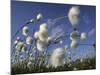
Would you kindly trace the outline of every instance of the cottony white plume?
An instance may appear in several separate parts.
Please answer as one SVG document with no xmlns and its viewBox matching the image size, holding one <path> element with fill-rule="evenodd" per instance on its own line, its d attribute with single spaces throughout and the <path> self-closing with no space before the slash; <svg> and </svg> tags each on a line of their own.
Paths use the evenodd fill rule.
<svg viewBox="0 0 100 75">
<path fill-rule="evenodd" d="M 27 67 L 30 68 L 32 67 L 32 62 L 30 60 L 27 64 Z"/>
<path fill-rule="evenodd" d="M 21 38 L 19 37 L 17 37 L 17 38 L 14 42 L 15 47 L 18 43 L 18 42 L 22 42 Z"/>
<path fill-rule="evenodd" d="M 38 36 L 39 40 L 44 41 L 46 41 L 48 38 L 48 32 L 46 31 L 47 32 L 40 30 L 38 34 Z"/>
<path fill-rule="evenodd" d="M 40 33 L 36 32 L 34 34 L 34 38 L 37 39 L 39 34 Z"/>
<path fill-rule="evenodd" d="M 53 67 L 61 66 L 63 64 L 64 56 L 64 49 L 62 48 L 58 48 L 54 50 L 51 56 L 50 62 Z"/>
<path fill-rule="evenodd" d="M 73 26 L 76 25 L 79 21 L 79 17 L 80 11 L 78 6 L 74 6 L 70 8 L 72 9 L 69 10 L 68 17 L 70 22 Z"/>
<path fill-rule="evenodd" d="M 64 49 L 65 48 L 66 51 L 69 47 L 68 45 L 65 45 Z"/>
<path fill-rule="evenodd" d="M 73 42 L 73 40 L 77 40 L 78 33 L 76 32 L 78 31 L 72 31 L 74 32 L 70 33 L 70 38 Z"/>
<path fill-rule="evenodd" d="M 48 27 L 46 23 L 44 23 L 40 25 L 40 30 L 34 34 L 34 37 L 37 38 L 37 43 L 36 41 L 37 49 L 40 51 L 42 51 L 47 48 L 48 44 Z"/>
<path fill-rule="evenodd" d="M 17 45 L 18 41 L 19 40 L 15 40 L 14 43 L 14 45 Z"/>
<path fill-rule="evenodd" d="M 37 21 L 40 21 L 43 17 L 41 13 L 39 13 L 36 18 Z"/>
<path fill-rule="evenodd" d="M 40 31 L 45 32 L 48 30 L 48 26 L 47 23 L 44 23 L 40 25 Z"/>
<path fill-rule="evenodd" d="M 21 41 L 21 38 L 19 37 L 17 37 L 17 41 Z"/>
<path fill-rule="evenodd" d="M 83 32 L 82 31 L 80 39 L 83 40 L 87 39 L 88 36 L 87 33 Z"/>
<path fill-rule="evenodd" d="M 48 39 L 48 32 L 38 31 L 39 32 L 35 32 L 34 37 L 34 38 L 38 39 L 42 41 L 44 41 Z"/>
<path fill-rule="evenodd" d="M 30 45 L 34 42 L 33 41 L 32 37 L 28 36 L 26 39 L 26 44 Z"/>
<path fill-rule="evenodd" d="M 23 42 L 19 41 L 15 47 L 17 51 L 18 49 L 20 52 L 24 44 Z"/>
<path fill-rule="evenodd" d="M 54 39 L 52 37 L 48 37 L 47 40 L 48 43 L 52 41 Z"/>
<path fill-rule="evenodd" d="M 21 51 L 24 52 L 27 50 L 26 44 L 23 44 Z"/>
<path fill-rule="evenodd" d="M 45 41 L 37 40 L 37 49 L 40 51 L 44 51 L 44 49 L 46 49 L 48 44 L 47 41 Z"/>
<path fill-rule="evenodd" d="M 82 57 L 80 60 L 81 64 L 84 60 Z"/>
<path fill-rule="evenodd" d="M 71 48 L 77 48 L 77 41 L 75 40 L 73 40 L 70 45 Z"/>
<path fill-rule="evenodd" d="M 24 26 L 22 30 L 22 34 L 25 36 L 27 36 L 29 31 L 29 30 L 28 26 Z"/>
<path fill-rule="evenodd" d="M 73 68 L 74 71 L 79 70 L 77 68 Z"/>
<path fill-rule="evenodd" d="M 38 36 L 39 40 L 43 41 L 47 40 L 48 36 L 48 27 L 46 23 L 44 23 L 40 25 L 40 30 L 34 34 L 34 37 L 37 38 Z"/>
<path fill-rule="evenodd" d="M 38 39 L 37 38 L 42 41 L 46 41 L 48 37 L 48 27 L 46 23 L 44 23 L 40 25 L 40 30 L 37 32 L 35 32 L 34 37 L 34 38 Z"/>
</svg>

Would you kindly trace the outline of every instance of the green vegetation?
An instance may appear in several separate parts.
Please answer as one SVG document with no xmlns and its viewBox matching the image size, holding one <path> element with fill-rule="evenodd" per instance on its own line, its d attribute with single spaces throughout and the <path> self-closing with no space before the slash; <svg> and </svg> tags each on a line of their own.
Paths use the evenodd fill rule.
<svg viewBox="0 0 100 75">
<path fill-rule="evenodd" d="M 43 65 L 36 66 L 34 63 L 32 67 L 32 64 L 29 68 L 27 65 L 27 61 L 25 61 L 18 63 L 14 65 L 12 65 L 12 74 L 21 74 L 32 73 L 36 73 L 49 72 L 54 72 L 67 71 L 71 71 L 76 70 L 74 71 L 79 70 L 83 70 L 96 69 L 96 62 L 95 58 L 90 58 L 92 59 L 86 59 L 83 61 L 82 62 L 78 59 L 74 62 L 63 64 L 65 65 L 61 66 L 56 67 L 56 68 L 51 66 L 47 67 Z"/>
</svg>

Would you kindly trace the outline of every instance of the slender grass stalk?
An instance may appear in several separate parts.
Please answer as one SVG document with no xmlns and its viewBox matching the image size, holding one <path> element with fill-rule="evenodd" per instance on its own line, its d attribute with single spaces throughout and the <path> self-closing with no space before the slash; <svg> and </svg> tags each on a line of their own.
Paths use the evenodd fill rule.
<svg viewBox="0 0 100 75">
<path fill-rule="evenodd" d="M 54 21 L 56 22 L 62 19 L 67 18 L 67 16 L 63 16 L 61 17 L 55 18 Z"/>
<path fill-rule="evenodd" d="M 25 24 L 20 27 L 12 38 L 12 42 L 13 40 L 20 31 L 20 29 L 21 31 L 24 26 L 28 26 L 31 22 L 26 22 Z"/>
</svg>

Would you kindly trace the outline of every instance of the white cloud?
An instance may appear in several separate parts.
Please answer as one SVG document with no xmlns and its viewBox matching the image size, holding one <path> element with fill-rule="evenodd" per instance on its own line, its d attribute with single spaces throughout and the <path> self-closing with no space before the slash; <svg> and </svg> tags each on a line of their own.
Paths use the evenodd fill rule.
<svg viewBox="0 0 100 75">
<path fill-rule="evenodd" d="M 93 35 L 95 32 L 96 31 L 94 27 L 93 29 L 90 30 L 88 34 L 89 37 Z"/>
</svg>

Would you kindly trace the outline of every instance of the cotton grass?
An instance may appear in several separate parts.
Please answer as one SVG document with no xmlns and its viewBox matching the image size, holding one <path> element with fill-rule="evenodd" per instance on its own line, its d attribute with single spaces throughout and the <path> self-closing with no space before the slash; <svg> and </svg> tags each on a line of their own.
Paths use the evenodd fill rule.
<svg viewBox="0 0 100 75">
<path fill-rule="evenodd" d="M 68 18 L 70 22 L 72 25 L 73 26 L 75 26 L 79 21 L 79 19 L 80 11 L 78 6 L 75 6 L 71 7 L 68 13 Z"/>
<path fill-rule="evenodd" d="M 52 66 L 56 68 L 57 66 L 61 66 L 63 64 L 64 56 L 64 49 L 62 48 L 58 48 L 54 49 L 54 50 L 51 56 L 50 62 Z"/>
</svg>

